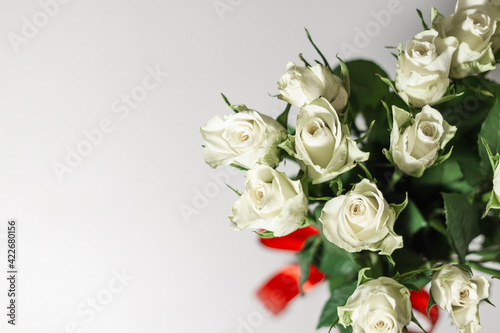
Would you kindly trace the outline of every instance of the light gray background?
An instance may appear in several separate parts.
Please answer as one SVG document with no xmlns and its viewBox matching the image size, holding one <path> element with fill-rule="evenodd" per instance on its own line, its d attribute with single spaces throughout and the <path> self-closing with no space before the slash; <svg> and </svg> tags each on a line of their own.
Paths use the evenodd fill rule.
<svg viewBox="0 0 500 333">
<path fill-rule="evenodd" d="M 4 232 L 9 217 L 19 221 L 19 291 L 18 327 L 7 327 L 7 332 L 61 333 L 66 332 L 193 332 L 223 333 L 242 332 L 313 332 L 322 307 L 329 295 L 326 285 L 320 285 L 303 299 L 296 299 L 281 316 L 272 317 L 260 308 L 253 292 L 283 266 L 294 261 L 294 255 L 262 248 L 253 233 L 230 231 L 227 220 L 235 195 L 212 177 L 226 181 L 242 190 L 242 175 L 228 175 L 228 169 L 212 170 L 204 164 L 199 129 L 211 117 L 228 113 L 219 94 L 223 91 L 233 103 L 242 103 L 275 117 L 285 104 L 267 95 L 276 93 L 276 81 L 284 72 L 286 63 L 302 52 L 309 59 L 317 58 L 302 29 L 306 27 L 333 64 L 337 52 L 347 60 L 360 57 L 376 60 L 393 76 L 396 61 L 383 46 L 395 46 L 422 30 L 414 8 L 419 7 L 427 18 L 432 4 L 447 14 L 453 11 L 454 2 L 400 0 L 398 14 L 393 14 L 385 27 L 380 28 L 356 54 L 348 55 L 338 47 L 342 43 L 353 45 L 357 29 L 365 30 L 375 21 L 372 11 L 388 10 L 388 1 L 268 1 L 229 0 L 213 1 L 107 0 L 73 0 L 52 8 L 53 15 L 44 23 L 41 4 L 34 0 L 0 0 L 0 232 Z M 98 128 L 104 118 L 112 123 L 112 132 L 105 134 L 77 166 L 59 180 L 54 171 L 54 162 L 64 164 L 69 149 L 76 149 L 85 139 L 83 132 Z M 120 101 L 122 94 L 138 93 L 149 67 L 169 74 L 126 117 Z M 482 304 L 481 313 L 484 332 L 496 332 L 498 310 Z M 20 38 L 27 20 L 33 23 L 34 16 L 40 27 L 35 29 L 16 49 L 9 39 Z M 92 318 L 85 303 L 95 297 L 106 303 Z M 443 312 L 437 333 L 455 332 Z M 0 307 L 7 303 L 5 278 L 0 279 Z M 124 271 L 134 279 L 119 285 L 113 275 Z M 0 268 L 6 270 L 5 239 L 1 239 Z M 0 310 L 0 328 L 5 331 L 5 310 Z M 205 191 L 214 194 L 203 202 L 197 193 Z M 223 3 L 226 10 L 220 15 L 213 5 Z M 179 211 L 191 207 L 192 216 L 185 217 Z M 86 315 L 76 313 L 86 309 Z"/>
</svg>

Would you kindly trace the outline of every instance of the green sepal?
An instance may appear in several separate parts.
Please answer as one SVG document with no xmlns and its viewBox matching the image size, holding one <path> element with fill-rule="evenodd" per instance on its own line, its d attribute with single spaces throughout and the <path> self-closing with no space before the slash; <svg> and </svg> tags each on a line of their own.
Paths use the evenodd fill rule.
<svg viewBox="0 0 500 333">
<path fill-rule="evenodd" d="M 335 197 L 308 197 L 308 200 L 311 201 L 328 201 L 334 198 Z"/>
<path fill-rule="evenodd" d="M 390 207 L 394 209 L 395 213 L 395 218 L 397 219 L 400 214 L 406 207 L 408 203 L 408 194 L 406 191 L 406 194 L 404 202 L 397 204 L 392 203 L 391 202 Z"/>
<path fill-rule="evenodd" d="M 385 147 L 382 151 L 382 152 L 389 162 L 394 166 L 395 166 L 393 158 L 392 159 L 392 155 Z"/>
<path fill-rule="evenodd" d="M 337 60 L 338 58 L 341 69 L 341 75 L 345 88 L 347 92 L 347 96 L 350 96 L 350 80 L 349 71 L 344 61 L 337 55 Z"/>
<path fill-rule="evenodd" d="M 285 140 L 278 144 L 278 147 L 285 151 L 286 153 L 292 157 L 294 157 L 296 156 L 295 147 L 295 136 L 289 134 Z"/>
<path fill-rule="evenodd" d="M 367 138 L 371 131 L 375 123 L 375 120 L 373 120 L 370 124 L 369 128 L 368 129 L 365 133 L 364 135 L 354 141 L 358 144 L 365 140 Z"/>
<path fill-rule="evenodd" d="M 416 9 L 417 12 L 421 20 L 422 25 L 424 29 L 425 30 L 429 30 L 429 28 L 424 19 L 423 16 L 422 11 L 421 13 L 420 9 Z"/>
<path fill-rule="evenodd" d="M 463 95 L 465 93 L 463 92 L 456 94 L 449 94 L 443 97 L 436 102 L 433 106 L 438 105 L 442 103 L 444 103 L 452 100 Z"/>
<path fill-rule="evenodd" d="M 396 264 L 391 255 L 385 255 L 386 258 L 392 266 L 393 267 L 397 266 L 396 265 Z"/>
<path fill-rule="evenodd" d="M 291 106 L 291 105 L 292 104 L 288 103 L 284 111 L 277 117 L 276 121 L 286 129 L 288 128 L 288 117 Z"/>
<path fill-rule="evenodd" d="M 259 237 L 267 239 L 270 238 L 274 238 L 275 236 L 274 237 L 274 233 L 273 231 L 265 230 L 264 231 L 260 233 L 256 231 L 254 231 Z"/>
<path fill-rule="evenodd" d="M 303 62 L 305 66 L 310 67 L 311 67 L 310 63 L 303 57 L 302 53 L 299 53 L 299 60 L 300 58 Z"/>
<path fill-rule="evenodd" d="M 336 194 L 336 196 L 341 196 L 344 190 L 342 181 L 339 175 L 338 177 L 337 177 L 329 182 L 329 186 Z M 337 186 L 336 190 L 335 188 L 334 190 L 334 186 Z"/>
<path fill-rule="evenodd" d="M 389 130 L 390 131 L 392 131 L 393 125 L 393 118 L 391 114 L 391 112 L 386 102 L 382 100 L 381 102 L 383 105 L 386 111 L 386 117 L 388 122 Z"/>
<path fill-rule="evenodd" d="M 364 172 L 366 176 L 366 178 L 372 182 L 376 182 L 376 180 L 374 180 L 371 174 L 364 164 L 360 163 L 358 163 L 357 166 L 359 166 Z M 360 175 L 359 176 L 362 181 L 365 178 Z"/>
<path fill-rule="evenodd" d="M 485 211 L 482 216 L 481 219 L 485 218 L 488 213 L 490 209 L 500 209 L 500 202 L 497 197 L 495 193 L 492 190 L 490 193 L 490 196 L 486 206 Z"/>
<path fill-rule="evenodd" d="M 438 157 L 435 162 L 434 162 L 432 166 L 435 166 L 440 164 L 447 160 L 451 155 L 453 150 L 453 145 L 448 152 L 449 153 L 444 154 L 444 150 L 441 150 Z"/>
<path fill-rule="evenodd" d="M 221 95 L 224 100 L 229 108 L 233 110 L 236 113 L 238 113 L 242 111 L 249 111 L 248 107 L 244 104 L 242 104 L 232 105 L 227 98 L 222 92 Z"/>
<path fill-rule="evenodd" d="M 371 270 L 371 268 L 369 267 L 365 267 L 360 270 L 358 274 L 358 280 L 357 285 L 358 287 L 363 284 L 373 279 L 366 276 L 365 272 Z"/>
<path fill-rule="evenodd" d="M 324 63 L 324 66 L 327 67 L 331 70 L 331 68 L 327 60 L 320 50 L 319 49 L 315 44 L 313 41 L 311 36 L 310 35 L 309 31 L 305 28 L 306 34 L 308 39 L 311 43 L 322 59 Z"/>
<path fill-rule="evenodd" d="M 238 169 L 244 171 L 248 171 L 249 169 L 247 168 L 234 163 L 231 163 L 230 166 Z"/>
<path fill-rule="evenodd" d="M 429 298 L 426 312 L 429 319 L 430 319 L 430 311 L 433 306 L 437 304 L 436 303 L 433 297 L 432 292 L 431 290 L 429 293 Z"/>
<path fill-rule="evenodd" d="M 229 188 L 239 196 L 243 196 L 242 195 L 239 191 L 232 187 L 228 184 L 225 185 Z"/>
<path fill-rule="evenodd" d="M 428 333 L 422 326 L 414 315 L 413 310 L 411 313 L 411 321 L 415 323 L 424 333 Z"/>
<path fill-rule="evenodd" d="M 396 90 L 395 85 L 394 81 L 393 81 L 388 78 L 383 77 L 379 74 L 375 74 L 386 84 L 395 92 L 397 92 L 397 88 Z"/>
</svg>

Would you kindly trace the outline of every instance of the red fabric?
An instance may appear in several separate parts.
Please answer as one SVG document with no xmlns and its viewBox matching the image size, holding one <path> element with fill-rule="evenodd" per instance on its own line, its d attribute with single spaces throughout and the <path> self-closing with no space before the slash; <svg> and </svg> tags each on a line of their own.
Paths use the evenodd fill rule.
<svg viewBox="0 0 500 333">
<path fill-rule="evenodd" d="M 287 305 L 291 300 L 299 294 L 300 267 L 296 264 L 285 267 L 273 277 L 258 290 L 257 295 L 260 300 L 269 311 L 275 315 L 279 314 Z M 260 238 L 261 243 L 266 246 L 271 248 L 299 252 L 302 248 L 305 242 L 310 237 L 319 234 L 317 230 L 309 226 L 298 230 L 286 236 L 266 239 Z M 429 299 L 429 294 L 425 291 L 420 292 L 410 291 L 410 299 L 414 310 L 424 314 L 427 318 L 427 306 Z M 312 289 L 314 285 L 324 280 L 325 276 L 315 266 L 311 265 L 309 278 L 304 284 L 302 288 L 305 293 Z M 439 311 L 437 306 L 433 306 L 429 312 L 431 326 L 427 333 L 432 333 L 433 328 L 439 317 Z M 418 333 L 411 331 L 407 333 Z"/>
<path fill-rule="evenodd" d="M 439 317 L 439 308 L 435 305 L 430 309 L 429 313 L 429 317 L 427 317 L 427 309 L 428 303 L 430 296 L 423 288 L 421 292 L 410 291 L 410 300 L 412 304 L 413 309 L 425 315 L 426 318 L 430 318 L 431 326 L 427 332 L 431 333 Z M 410 331 L 409 333 L 418 333 L 416 332 Z"/>
<path fill-rule="evenodd" d="M 299 290 L 300 268 L 296 263 L 285 267 L 273 277 L 258 290 L 257 295 L 260 300 L 269 311 L 275 315 L 279 314 L 287 305 L 291 300 L 299 294 Z M 304 284 L 302 288 L 304 292 L 308 292 L 316 284 L 322 281 L 326 277 L 311 264 L 309 278 Z"/>
<path fill-rule="evenodd" d="M 315 228 L 308 226 L 308 227 L 296 230 L 296 231 L 288 235 L 282 237 L 266 238 L 260 238 L 261 243 L 266 246 L 272 248 L 276 249 L 287 250 L 296 252 L 300 251 L 305 241 L 311 236 L 319 234 L 319 233 Z"/>
</svg>

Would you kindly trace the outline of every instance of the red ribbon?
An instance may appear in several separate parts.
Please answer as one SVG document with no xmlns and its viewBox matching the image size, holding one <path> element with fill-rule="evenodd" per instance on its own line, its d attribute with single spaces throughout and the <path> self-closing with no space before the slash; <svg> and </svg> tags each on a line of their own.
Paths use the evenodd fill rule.
<svg viewBox="0 0 500 333">
<path fill-rule="evenodd" d="M 288 235 L 282 237 L 266 238 L 260 238 L 261 243 L 266 246 L 271 248 L 283 250 L 288 250 L 296 252 L 300 251 L 305 241 L 311 236 L 318 235 L 319 233 L 317 230 L 309 226 L 308 227 L 296 230 L 296 231 Z"/>
<path fill-rule="evenodd" d="M 260 300 L 269 311 L 275 315 L 279 314 L 289 303 L 289 302 L 299 294 L 300 267 L 296 264 L 292 264 L 283 268 L 269 280 L 257 291 L 257 295 Z M 260 238 L 261 243 L 265 246 L 275 249 L 286 250 L 296 252 L 300 251 L 307 239 L 312 236 L 319 234 L 317 230 L 309 226 L 298 230 L 286 236 L 264 239 L 266 238 Z M 420 292 L 410 291 L 410 299 L 413 309 L 423 314 L 427 317 L 427 306 L 429 299 L 429 294 L 425 291 Z M 309 291 L 318 283 L 324 280 L 325 275 L 318 270 L 315 266 L 311 265 L 309 277 L 302 287 L 305 293 Z M 436 305 L 431 308 L 429 315 L 431 326 L 427 333 L 431 333 L 433 328 L 439 317 L 439 311 Z"/>
<path fill-rule="evenodd" d="M 410 293 L 410 300 L 412 304 L 412 308 L 422 314 L 430 320 L 431 326 L 426 332 L 431 333 L 439 317 L 439 308 L 435 305 L 431 308 L 429 312 L 429 316 L 427 316 L 427 308 L 430 296 L 425 290 L 421 289 L 423 291 L 419 292 L 411 290 Z M 416 332 L 410 331 L 409 333 L 418 333 Z"/>
<path fill-rule="evenodd" d="M 299 294 L 300 267 L 295 264 L 284 267 L 281 271 L 280 271 L 258 290 L 257 295 L 260 300 L 269 311 L 275 315 L 279 314 L 288 304 L 289 302 Z M 303 284 L 302 288 L 304 292 L 308 292 L 316 284 L 322 281 L 325 276 L 314 267 L 311 265 L 310 275 L 307 281 Z"/>
</svg>

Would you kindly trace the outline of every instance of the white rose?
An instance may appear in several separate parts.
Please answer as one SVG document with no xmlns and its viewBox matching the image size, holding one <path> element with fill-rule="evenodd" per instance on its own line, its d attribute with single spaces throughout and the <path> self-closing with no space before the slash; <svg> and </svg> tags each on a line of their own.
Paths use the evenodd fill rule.
<svg viewBox="0 0 500 333">
<path fill-rule="evenodd" d="M 458 45 L 458 41 L 453 37 L 439 38 L 437 30 L 429 30 L 417 34 L 412 40 L 407 42 L 405 51 L 399 56 L 397 64 L 396 85 L 399 94 L 406 103 L 410 103 L 415 107 L 420 108 L 427 104 L 432 105 L 438 102 L 446 93 L 450 82 L 449 77 L 449 73 L 452 57 Z"/>
<path fill-rule="evenodd" d="M 445 18 L 434 9 L 432 15 L 432 26 L 439 32 L 441 37 L 455 36 L 460 42 L 457 50 L 454 55 L 451 66 L 450 76 L 454 78 L 461 78 L 491 70 L 495 68 L 495 60 L 491 44 L 491 37 L 496 32 L 498 18 L 496 18 L 492 6 L 488 0 L 458 0 L 456 6 L 455 13 Z"/>
<path fill-rule="evenodd" d="M 221 165 L 228 165 L 233 163 L 246 168 L 250 168 L 259 162 L 271 165 L 278 165 L 280 161 L 280 151 L 277 146 L 286 136 L 286 130 L 277 122 L 271 118 L 255 111 L 249 110 L 226 116 L 223 121 L 218 115 L 211 119 L 200 131 L 206 145 L 204 152 L 204 157 L 207 164 L 214 168 Z"/>
<path fill-rule="evenodd" d="M 356 184 L 352 190 L 348 194 L 339 196 L 328 201 L 325 205 L 321 213 L 320 220 L 323 226 L 323 232 L 326 239 L 349 252 L 358 252 L 362 250 L 381 251 L 380 254 L 391 255 L 394 250 L 403 247 L 403 242 L 402 237 L 395 234 L 393 229 L 396 218 L 396 214 L 394 210 L 387 202 L 374 183 L 371 182 L 367 179 L 363 179 L 360 183 Z"/>
<path fill-rule="evenodd" d="M 393 126 L 390 139 L 390 153 L 394 163 L 400 170 L 409 175 L 416 177 L 420 177 L 426 169 L 433 165 L 440 154 L 438 154 L 453 137 L 457 129 L 446 122 L 438 111 L 428 106 L 424 106 L 421 112 L 416 115 L 414 119 L 409 113 L 393 105 Z"/>
<path fill-rule="evenodd" d="M 321 183 L 330 180 L 347 171 L 355 167 L 357 162 L 362 162 L 368 159 L 369 153 L 362 152 L 357 146 L 355 141 L 350 138 L 347 126 L 341 124 L 338 115 L 329 102 L 325 98 L 320 98 L 315 100 L 301 109 L 298 115 L 296 125 L 295 143 L 296 157 L 300 162 L 302 166 L 307 166 L 308 174 L 313 180 L 314 184 Z"/>
<path fill-rule="evenodd" d="M 437 305 L 448 312 L 453 323 L 459 328 L 462 333 L 476 333 L 481 329 L 478 310 L 479 302 L 488 297 L 490 282 L 483 276 L 472 277 L 466 272 L 455 266 L 445 265 L 445 267 L 433 274 L 431 284 L 431 290 L 432 296 Z"/>
<path fill-rule="evenodd" d="M 375 280 L 371 280 L 359 286 L 347 301 L 346 305 L 337 308 L 339 319 L 339 323 L 346 327 L 351 325 L 354 333 L 398 333 L 402 332 L 403 328 L 411 322 L 411 310 L 410 293 L 408 289 L 391 278 L 381 277 Z"/>
<path fill-rule="evenodd" d="M 245 184 L 245 191 L 237 201 L 233 204 L 232 211 L 233 215 L 228 218 L 234 223 L 233 228 L 237 230 L 242 230 L 246 228 L 260 228 L 275 232 L 274 236 L 284 236 L 304 226 L 308 209 L 308 202 L 307 198 L 303 192 L 300 181 L 292 181 L 283 172 L 279 172 L 272 168 L 266 165 L 258 165 L 247 172 Z"/>
<path fill-rule="evenodd" d="M 320 64 L 315 65 L 311 67 L 304 67 L 298 66 L 292 62 L 287 63 L 286 73 L 279 79 L 277 84 L 280 94 L 280 98 L 293 105 L 300 107 L 311 102 L 319 97 L 323 97 L 329 101 L 337 112 L 341 112 L 347 103 L 348 96 L 344 84 L 341 79 L 332 73 L 330 69 Z"/>
</svg>

